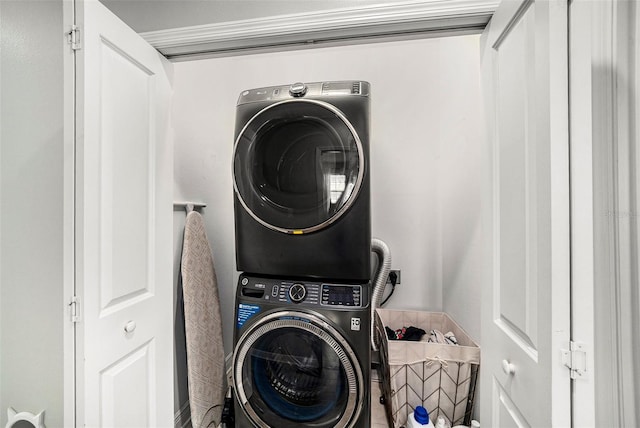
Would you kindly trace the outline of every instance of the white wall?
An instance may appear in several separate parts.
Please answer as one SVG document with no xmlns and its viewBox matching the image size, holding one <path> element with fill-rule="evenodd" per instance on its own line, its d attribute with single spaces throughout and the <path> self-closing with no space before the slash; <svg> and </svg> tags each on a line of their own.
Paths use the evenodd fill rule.
<svg viewBox="0 0 640 428">
<path fill-rule="evenodd" d="M 203 60 L 175 64 L 174 98 L 175 158 L 175 199 L 205 201 L 209 206 L 203 211 L 214 256 L 221 299 L 226 353 L 231 352 L 235 287 L 236 283 L 231 170 L 235 107 L 238 95 L 244 89 L 303 81 L 359 79 L 370 81 L 372 87 L 371 139 L 372 233 L 389 244 L 393 258 L 393 267 L 402 270 L 402 283 L 386 307 L 428 310 L 448 310 L 475 338 L 479 338 L 478 280 L 475 276 L 481 260 L 478 238 L 480 164 L 478 155 L 484 135 L 480 125 L 482 116 L 479 82 L 479 36 L 453 37 L 314 49 Z"/>
<path fill-rule="evenodd" d="M 456 85 L 449 88 L 448 96 L 440 101 L 444 111 L 452 112 L 451 123 L 442 127 L 440 154 L 438 165 L 439 213 L 438 226 L 441 243 L 441 282 L 443 290 L 443 310 L 451 315 L 476 341 L 480 342 L 480 302 L 482 283 L 486 278 L 483 272 L 486 237 L 481 226 L 483 205 L 483 178 L 486 173 L 486 165 L 482 164 L 486 158 L 483 154 L 485 133 L 481 81 L 479 69 L 479 46 L 475 54 L 452 56 L 447 60 L 451 67 L 476 72 L 466 79 L 459 79 Z"/>
<path fill-rule="evenodd" d="M 52 427 L 63 426 L 63 218 L 63 55 L 63 2 L 37 1 L 4 1 L 0 1 L 0 121 L 2 125 L 0 132 L 0 223 L 0 371 L 0 427 L 7 422 L 7 407 L 12 406 L 18 411 L 38 412 L 45 410 L 45 425 Z"/>
</svg>

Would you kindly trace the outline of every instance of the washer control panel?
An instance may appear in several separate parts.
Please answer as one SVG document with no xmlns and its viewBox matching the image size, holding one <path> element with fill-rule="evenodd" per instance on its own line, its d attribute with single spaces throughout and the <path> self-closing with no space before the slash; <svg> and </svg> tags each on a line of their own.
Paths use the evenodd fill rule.
<svg viewBox="0 0 640 428">
<path fill-rule="evenodd" d="M 239 295 L 245 298 L 253 298 L 263 301 L 277 302 L 283 304 L 340 308 L 353 308 L 366 307 L 368 303 L 366 293 L 368 284 L 339 284 L 335 283 L 283 280 L 254 277 L 242 275 L 239 280 Z"/>
</svg>

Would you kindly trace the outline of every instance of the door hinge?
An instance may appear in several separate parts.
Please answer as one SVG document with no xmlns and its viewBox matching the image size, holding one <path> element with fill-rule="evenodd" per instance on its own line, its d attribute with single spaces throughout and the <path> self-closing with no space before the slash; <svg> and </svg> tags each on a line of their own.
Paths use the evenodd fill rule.
<svg viewBox="0 0 640 428">
<path fill-rule="evenodd" d="M 74 25 L 72 25 L 71 29 L 67 34 L 68 43 L 71 45 L 72 50 L 80 50 L 81 48 L 80 30 L 78 26 Z"/>
<path fill-rule="evenodd" d="M 70 321 L 74 323 L 75 323 L 79 322 L 80 318 L 80 301 L 78 297 L 79 296 L 73 296 L 69 304 L 70 310 Z"/>
<path fill-rule="evenodd" d="M 579 379 L 586 378 L 587 374 L 587 353 L 585 343 L 570 341 L 570 350 L 562 349 L 562 361 L 565 366 L 570 369 L 570 375 L 571 379 Z"/>
</svg>

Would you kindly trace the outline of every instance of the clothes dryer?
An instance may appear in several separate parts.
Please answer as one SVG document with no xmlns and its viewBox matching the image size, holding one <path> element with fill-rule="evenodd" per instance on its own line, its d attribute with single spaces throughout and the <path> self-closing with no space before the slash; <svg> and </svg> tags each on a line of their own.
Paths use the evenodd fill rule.
<svg viewBox="0 0 640 428">
<path fill-rule="evenodd" d="M 361 81 L 297 84 L 248 90 L 241 93 L 236 110 L 236 125 L 233 161 L 234 199 L 237 271 L 263 275 L 311 277 L 365 282 L 370 279 L 370 245 L 371 239 L 369 165 L 369 83 Z"/>
<path fill-rule="evenodd" d="M 298 428 L 310 427 L 319 428 L 370 427 L 370 311 L 367 285 L 278 279 L 241 275 L 237 289 L 236 322 L 234 335 L 233 375 L 236 426 L 240 428 L 259 427 Z"/>
</svg>

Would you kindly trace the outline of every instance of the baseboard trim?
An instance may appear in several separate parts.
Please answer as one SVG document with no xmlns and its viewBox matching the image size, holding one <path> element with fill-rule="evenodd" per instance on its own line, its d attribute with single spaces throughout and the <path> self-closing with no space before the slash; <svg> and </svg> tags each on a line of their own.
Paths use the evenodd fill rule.
<svg viewBox="0 0 640 428">
<path fill-rule="evenodd" d="M 186 428 L 191 427 L 191 423 L 190 406 L 187 400 L 182 406 L 175 414 L 174 421 L 174 428 Z"/>
</svg>

